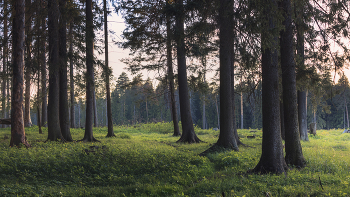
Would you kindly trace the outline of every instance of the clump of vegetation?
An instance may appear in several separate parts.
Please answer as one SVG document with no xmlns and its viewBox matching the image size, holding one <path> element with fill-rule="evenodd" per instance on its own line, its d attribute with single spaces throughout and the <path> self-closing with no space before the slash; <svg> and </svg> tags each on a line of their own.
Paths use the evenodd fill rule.
<svg viewBox="0 0 350 197">
<path fill-rule="evenodd" d="M 135 127 L 118 126 L 114 128 L 117 138 L 106 138 L 107 128 L 94 128 L 94 137 L 102 142 L 89 143 L 75 142 L 70 143 L 52 142 L 44 142 L 47 137 L 47 130 L 43 128 L 44 134 L 38 134 L 38 127 L 26 128 L 27 137 L 32 147 L 28 149 L 24 148 L 10 148 L 8 136 L 11 131 L 7 128 L 0 130 L 0 196 L 108 196 L 112 194 L 118 196 L 222 196 L 223 191 L 228 196 L 350 196 L 350 174 L 349 169 L 350 159 L 348 155 L 350 148 L 350 142 L 342 139 L 348 139 L 350 134 L 342 134 L 341 130 L 322 130 L 317 133 L 318 138 L 310 136 L 310 142 L 302 142 L 303 152 L 307 162 L 307 166 L 300 170 L 293 169 L 289 170 L 287 176 L 246 174 L 248 170 L 255 167 L 261 154 L 261 132 L 256 132 L 256 138 L 245 138 L 252 134 L 247 130 L 239 130 L 242 142 L 253 147 L 241 147 L 239 152 L 232 151 L 210 154 L 206 157 L 197 156 L 217 141 L 218 131 L 194 129 L 201 132 L 201 139 L 206 143 L 192 144 L 177 144 L 178 137 L 172 137 L 172 132 L 166 129 L 172 125 L 168 123 L 158 123 L 156 124 L 140 124 Z M 71 129 L 73 139 L 80 139 L 85 132 L 81 129 Z"/>
</svg>

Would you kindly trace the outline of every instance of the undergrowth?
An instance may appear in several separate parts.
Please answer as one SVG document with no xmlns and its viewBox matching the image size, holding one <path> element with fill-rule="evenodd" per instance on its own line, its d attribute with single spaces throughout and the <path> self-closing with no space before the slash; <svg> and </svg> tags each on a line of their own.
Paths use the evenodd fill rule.
<svg viewBox="0 0 350 197">
<path fill-rule="evenodd" d="M 248 196 L 350 196 L 350 159 L 349 155 L 350 147 L 350 134 L 342 134 L 342 130 L 319 130 L 316 136 L 309 136 L 310 142 L 302 142 L 304 156 L 307 162 L 307 166 L 300 170 L 291 168 L 286 175 L 257 175 L 245 173 L 250 169 L 254 168 L 260 159 L 262 131 L 238 130 L 241 141 L 251 147 L 241 147 L 239 152 L 232 151 L 210 154 L 206 157 L 197 156 L 216 142 L 219 131 L 195 129 L 198 136 L 205 143 L 191 144 L 177 144 L 178 137 L 172 137 L 172 123 L 155 123 L 128 126 L 114 126 L 115 137 L 106 139 L 107 128 L 94 128 L 94 135 L 101 143 L 90 143 L 74 142 L 70 143 L 52 142 L 45 142 L 47 137 L 47 129 L 43 128 L 44 134 L 39 134 L 37 127 L 26 128 L 27 138 L 32 147 L 28 149 L 24 148 L 9 148 L 10 128 L 0 129 L 0 196 L 214 196 Z M 71 129 L 73 139 L 80 140 L 84 134 L 84 129 Z M 255 138 L 246 138 L 253 135 Z"/>
</svg>

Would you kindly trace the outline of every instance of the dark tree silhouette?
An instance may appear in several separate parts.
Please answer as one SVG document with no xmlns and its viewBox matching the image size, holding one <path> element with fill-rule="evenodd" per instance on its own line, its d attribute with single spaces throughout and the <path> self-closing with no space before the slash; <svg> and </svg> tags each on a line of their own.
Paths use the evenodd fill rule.
<svg viewBox="0 0 350 197">
<path fill-rule="evenodd" d="M 285 28 L 280 32 L 280 45 L 281 61 L 282 75 L 283 97 L 283 101 L 285 132 L 285 147 L 286 155 L 285 160 L 288 165 L 292 165 L 298 167 L 303 167 L 305 164 L 305 160 L 303 156 L 300 142 L 300 138 L 298 120 L 297 92 L 296 87 L 296 76 L 294 55 L 293 46 L 293 32 L 291 12 L 291 4 L 290 0 L 282 0 L 281 3 L 283 9 L 284 19 L 283 24 Z"/>
<path fill-rule="evenodd" d="M 262 153 L 260 160 L 256 167 L 250 172 L 257 173 L 274 173 L 278 174 L 283 173 L 288 169 L 284 159 L 280 128 L 280 109 L 278 83 L 279 83 L 278 76 L 278 54 L 277 50 L 278 41 L 276 33 L 273 31 L 276 27 L 277 19 L 275 18 L 277 10 L 277 4 L 276 0 L 264 0 L 263 15 L 265 18 L 261 28 L 262 30 L 261 36 L 262 48 L 262 102 L 263 124 Z"/>
<path fill-rule="evenodd" d="M 176 34 L 177 52 L 178 74 L 179 91 L 180 109 L 181 118 L 182 126 L 182 137 L 176 142 L 195 143 L 201 142 L 200 140 L 196 135 L 194 131 L 193 123 L 192 119 L 189 99 L 188 90 L 187 78 L 186 57 L 186 52 L 184 38 L 184 13 L 183 0 L 175 0 L 177 9 L 176 14 Z"/>
<path fill-rule="evenodd" d="M 25 31 L 25 0 L 12 0 L 12 14 L 13 18 L 12 29 L 12 64 L 13 72 L 11 104 L 11 135 L 10 146 L 18 146 L 23 143 L 26 147 L 30 147 L 29 143 L 26 140 L 24 127 L 23 112 L 22 104 L 23 102 L 23 79 L 24 75 L 23 71 L 24 65 L 24 53 Z"/>
<path fill-rule="evenodd" d="M 58 37 L 59 39 L 58 30 L 58 19 L 59 11 L 58 4 L 57 0 L 49 0 L 48 3 L 48 23 L 49 45 L 49 88 L 48 111 L 51 113 L 48 117 L 48 140 L 53 141 L 60 139 L 64 141 L 64 139 L 61 133 L 60 123 L 59 116 L 59 44 Z"/>
</svg>

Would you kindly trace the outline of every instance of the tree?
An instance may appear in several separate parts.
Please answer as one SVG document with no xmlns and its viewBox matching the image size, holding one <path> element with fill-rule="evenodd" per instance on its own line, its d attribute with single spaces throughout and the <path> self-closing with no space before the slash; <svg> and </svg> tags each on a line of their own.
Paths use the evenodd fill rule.
<svg viewBox="0 0 350 197">
<path fill-rule="evenodd" d="M 170 17 L 171 17 L 169 11 L 168 13 L 167 11 L 166 16 L 167 37 L 166 40 L 167 54 L 168 80 L 170 93 L 171 111 L 172 118 L 174 129 L 173 137 L 174 136 L 179 136 L 181 135 L 178 124 L 178 120 L 177 113 L 175 97 L 174 78 L 172 60 L 172 47 L 171 43 L 172 39 L 172 33 Z M 166 4 L 169 8 L 170 5 L 168 0 L 167 0 Z"/>
<path fill-rule="evenodd" d="M 53 141 L 59 140 L 64 140 L 64 139 L 61 133 L 60 123 L 59 116 L 59 70 L 60 66 L 59 61 L 59 46 L 58 21 L 59 9 L 57 0 L 49 0 L 48 3 L 48 23 L 49 45 L 49 89 L 48 108 L 47 108 L 50 113 L 48 117 L 48 140 Z"/>
<path fill-rule="evenodd" d="M 176 13 L 176 34 L 177 54 L 178 74 L 179 92 L 180 106 L 180 110 L 182 126 L 182 136 L 177 142 L 197 143 L 201 141 L 196 135 L 194 131 L 193 123 L 192 119 L 189 99 L 188 90 L 187 78 L 186 63 L 186 52 L 184 38 L 184 13 L 183 0 L 176 0 L 175 2 L 177 10 Z"/>
<path fill-rule="evenodd" d="M 29 127 L 32 125 L 30 113 L 30 99 L 31 85 L 32 65 L 32 58 L 31 56 L 32 50 L 32 5 L 31 0 L 26 0 L 25 3 L 25 21 L 26 25 L 25 27 L 26 37 L 25 41 L 26 47 L 26 51 L 25 68 L 26 72 L 25 73 L 25 104 L 24 123 L 25 127 Z"/>
<path fill-rule="evenodd" d="M 107 137 L 114 137 L 115 135 L 113 131 L 112 113 L 111 106 L 111 102 L 110 87 L 109 83 L 110 75 L 110 70 L 108 60 L 109 62 L 108 55 L 108 38 L 107 13 L 107 5 L 106 0 L 103 1 L 104 7 L 104 20 L 105 46 L 105 75 L 106 89 L 107 109 L 107 113 L 108 125 L 107 123 L 108 128 L 108 132 Z"/>
<path fill-rule="evenodd" d="M 296 1 L 295 6 L 296 21 L 297 39 L 297 47 L 296 45 L 297 53 L 296 59 L 297 61 L 297 78 L 301 75 L 302 71 L 306 70 L 305 64 L 304 49 L 304 31 L 305 27 L 304 20 L 303 14 L 304 16 L 304 7 L 303 0 L 298 0 L 300 1 Z M 297 91 L 298 105 L 298 113 L 299 131 L 301 140 L 305 141 L 309 141 L 308 137 L 307 128 L 308 127 L 307 122 L 307 91 L 304 83 L 304 85 Z"/>
<path fill-rule="evenodd" d="M 42 126 L 47 126 L 47 101 L 47 80 L 46 51 L 46 42 L 44 41 L 42 41 L 40 45 L 41 56 L 40 60 L 41 58 L 41 83 L 42 89 L 41 87 L 42 93 L 41 92 L 42 98 L 42 108 L 41 106 L 42 114 L 42 121 L 41 119 Z M 41 33 L 42 37 L 41 40 L 46 40 L 46 17 L 41 16 L 42 23 L 41 21 L 42 28 L 41 26 L 42 35 Z M 41 0 L 41 4 L 40 8 L 42 11 L 46 10 L 46 5 L 44 0 Z"/>
<path fill-rule="evenodd" d="M 259 173 L 274 173 L 278 174 L 283 173 L 288 169 L 283 156 L 283 150 L 280 129 L 280 114 L 278 82 L 278 51 L 277 53 L 278 44 L 277 33 L 274 31 L 277 25 L 277 20 L 276 16 L 277 8 L 277 2 L 274 0 L 264 0 L 262 10 L 263 20 L 261 24 L 262 66 L 262 99 L 263 127 L 262 150 L 262 154 L 259 162 L 255 168 L 250 172 Z"/>
<path fill-rule="evenodd" d="M 285 133 L 285 147 L 286 155 L 285 159 L 287 164 L 295 166 L 299 168 L 304 167 L 305 163 L 300 142 L 300 137 L 298 121 L 297 91 L 296 90 L 296 79 L 295 64 L 293 46 L 293 32 L 291 11 L 292 9 L 290 0 L 282 0 L 281 4 L 282 4 L 284 19 L 283 24 L 285 28 L 280 32 L 280 45 L 281 61 L 282 75 L 283 97 L 283 102 Z"/>
<path fill-rule="evenodd" d="M 80 141 L 86 142 L 90 142 L 97 141 L 93 136 L 92 125 L 93 127 L 93 114 L 94 110 L 93 109 L 94 83 L 94 79 L 93 46 L 94 35 L 93 28 L 93 21 L 92 4 L 92 0 L 87 0 L 86 3 L 86 114 L 85 131 L 84 138 Z"/>
<path fill-rule="evenodd" d="M 24 127 L 22 102 L 23 104 L 23 83 L 24 53 L 25 31 L 25 0 L 12 0 L 12 14 L 13 18 L 12 27 L 12 63 L 13 80 L 12 84 L 11 111 L 11 135 L 10 146 L 20 146 L 20 144 L 24 144 L 26 147 L 30 147 L 30 146 L 26 139 Z"/>
<path fill-rule="evenodd" d="M 67 71 L 68 73 L 67 66 L 68 68 L 67 62 L 67 58 L 66 35 L 66 23 L 67 19 L 66 4 L 66 0 L 59 0 L 59 4 L 60 16 L 58 31 L 59 35 L 59 116 L 61 132 L 63 137 L 66 141 L 73 141 L 70 131 L 69 111 L 68 102 L 68 90 L 67 83 L 68 85 L 67 76 Z"/>
<path fill-rule="evenodd" d="M 233 118 L 232 95 L 231 91 L 232 91 L 231 69 L 233 69 L 233 34 L 233 1 L 229 0 L 220 0 L 219 11 L 219 20 L 220 32 L 219 36 L 220 42 L 220 118 L 220 131 L 219 138 L 216 144 L 208 150 L 203 153 L 210 152 L 210 149 L 214 150 L 218 148 L 230 149 L 239 151 L 234 133 Z"/>
<path fill-rule="evenodd" d="M 70 21 L 69 30 L 69 51 L 68 55 L 70 63 L 70 106 L 70 116 L 71 128 L 75 128 L 75 104 L 74 85 L 74 80 L 73 63 L 73 34 L 72 36 L 73 30 L 73 20 Z"/>
<path fill-rule="evenodd" d="M 4 26 L 3 27 L 3 60 L 2 79 L 2 89 L 1 87 L 2 93 L 2 100 L 1 98 L 2 104 L 2 118 L 6 118 L 7 117 L 6 96 L 6 90 L 7 74 L 8 68 L 7 70 L 8 64 L 8 11 L 9 13 L 7 6 L 8 3 L 7 0 L 4 0 L 3 7 L 4 16 L 3 21 Z M 6 127 L 4 126 L 6 125 L 2 125 L 2 128 Z"/>
</svg>

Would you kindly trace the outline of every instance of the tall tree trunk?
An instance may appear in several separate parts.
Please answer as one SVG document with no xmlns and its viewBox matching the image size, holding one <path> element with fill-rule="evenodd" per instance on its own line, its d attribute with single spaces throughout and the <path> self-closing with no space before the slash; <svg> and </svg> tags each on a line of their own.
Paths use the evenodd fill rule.
<svg viewBox="0 0 350 197">
<path fill-rule="evenodd" d="M 80 110 L 81 112 L 81 99 L 79 99 L 78 108 L 78 127 L 81 128 L 81 115 Z"/>
<path fill-rule="evenodd" d="M 42 77 L 41 75 L 42 99 L 42 109 L 41 107 L 42 113 L 42 122 L 41 120 L 42 126 L 47 127 L 47 82 L 47 78 L 46 59 L 46 41 L 45 43 L 46 37 L 46 21 L 45 17 L 42 17 L 42 24 L 41 22 L 42 28 L 41 27 L 42 35 L 42 40 L 44 40 L 45 41 L 41 42 L 41 73 Z M 46 9 L 46 5 L 44 0 L 41 0 L 41 10 L 42 10 Z"/>
<path fill-rule="evenodd" d="M 2 118 L 7 118 L 6 96 L 7 69 L 7 65 L 8 47 L 8 29 L 7 25 L 8 22 L 7 17 L 8 19 L 7 12 L 8 14 L 7 4 L 8 4 L 7 0 L 4 0 L 3 3 L 3 12 L 4 10 L 3 21 L 4 24 L 3 29 L 3 61 L 2 80 Z M 6 127 L 6 125 L 2 124 L 2 128 Z"/>
<path fill-rule="evenodd" d="M 69 52 L 70 68 L 70 101 L 71 105 L 70 110 L 70 117 L 71 128 L 75 128 L 75 104 L 74 85 L 74 80 L 73 63 L 73 34 L 72 36 L 73 30 L 73 21 L 70 22 L 69 33 Z"/>
<path fill-rule="evenodd" d="M 346 116 L 347 130 L 349 127 L 349 121 L 348 110 L 347 106 L 346 97 L 344 98 L 345 104 L 344 102 L 345 106 L 345 112 Z"/>
<path fill-rule="evenodd" d="M 108 55 L 108 30 L 107 21 L 108 23 L 107 16 L 107 5 L 106 0 L 103 1 L 104 7 L 104 20 L 105 46 L 105 67 L 106 87 L 106 96 L 107 106 L 106 104 L 107 110 L 107 119 L 108 130 L 107 137 L 114 137 L 115 135 L 113 129 L 112 114 L 111 105 L 110 86 L 109 82 L 110 78 L 109 60 Z"/>
<path fill-rule="evenodd" d="M 287 164 L 295 166 L 299 168 L 303 167 L 305 164 L 305 160 L 303 156 L 302 149 L 300 142 L 300 137 L 298 121 L 298 108 L 297 101 L 296 78 L 296 73 L 295 68 L 296 66 L 294 58 L 293 43 L 293 32 L 291 12 L 291 0 L 282 0 L 281 4 L 284 11 L 284 15 L 285 19 L 283 23 L 285 28 L 285 29 L 280 32 L 280 46 L 282 75 L 283 97 L 284 113 L 285 135 L 285 149 L 286 155 L 285 159 Z"/>
<path fill-rule="evenodd" d="M 220 129 L 220 118 L 219 109 L 217 97 L 215 94 L 215 102 L 217 117 L 217 121 L 218 129 Z"/>
<path fill-rule="evenodd" d="M 23 111 L 22 105 L 23 101 L 23 83 L 24 53 L 25 31 L 25 0 L 12 0 L 12 14 L 13 18 L 12 29 L 12 67 L 13 77 L 11 103 L 11 135 L 10 146 L 20 146 L 20 144 L 24 144 L 26 147 L 30 147 L 29 143 L 26 140 L 25 132 L 24 128 Z"/>
<path fill-rule="evenodd" d="M 84 138 L 80 141 L 86 142 L 90 142 L 97 141 L 93 136 L 93 115 L 94 111 L 93 107 L 94 93 L 94 76 L 93 53 L 93 42 L 94 38 L 93 25 L 92 2 L 92 0 L 86 0 L 86 65 L 87 69 L 86 78 L 86 114 L 85 131 Z"/>
<path fill-rule="evenodd" d="M 48 110 L 50 114 L 48 117 L 48 140 L 53 141 L 60 139 L 64 141 L 64 139 L 61 133 L 60 123 L 59 116 L 59 67 L 59 44 L 58 37 L 59 39 L 58 30 L 58 23 L 59 9 L 57 0 L 49 0 L 48 3 L 48 22 L 49 44 L 49 89 Z"/>
<path fill-rule="evenodd" d="M 32 20 L 32 13 L 31 8 L 32 10 L 32 5 L 31 0 L 26 0 L 25 3 L 25 22 L 26 40 L 25 38 L 26 46 L 26 56 L 25 65 L 26 69 L 25 76 L 25 106 L 24 123 L 25 127 L 29 127 L 32 125 L 30 113 L 30 108 L 31 84 L 32 64 L 31 50 L 32 46 L 31 47 L 32 37 L 32 24 L 31 26 Z"/>
<path fill-rule="evenodd" d="M 280 128 L 280 115 L 279 111 L 280 109 L 278 83 L 279 83 L 278 76 L 278 58 L 277 45 L 278 41 L 277 36 L 273 31 L 276 27 L 274 16 L 276 15 L 277 9 L 277 4 L 276 0 L 265 0 L 263 3 L 265 4 L 264 9 L 264 14 L 266 22 L 264 29 L 268 31 L 261 32 L 262 50 L 262 106 L 263 128 L 262 148 L 262 152 L 259 163 L 251 172 L 258 173 L 271 173 L 280 174 L 285 172 L 288 169 L 283 156 L 283 151 Z M 273 37 L 271 41 L 271 33 Z M 267 43 L 273 43 L 268 45 Z"/>
<path fill-rule="evenodd" d="M 40 134 L 44 133 L 42 132 L 41 123 L 40 106 L 41 103 L 39 102 L 41 101 L 40 94 L 40 72 L 38 68 L 38 81 L 37 86 L 38 84 L 37 97 L 37 125 L 39 128 L 39 134 Z M 38 50 L 38 59 L 40 58 L 39 53 L 40 53 L 39 51 L 39 47 Z"/>
<path fill-rule="evenodd" d="M 179 129 L 177 113 L 175 96 L 174 79 L 173 69 L 172 60 L 172 44 L 171 46 L 172 34 L 171 26 L 170 15 L 168 11 L 166 14 L 167 35 L 166 45 L 167 47 L 167 60 L 168 78 L 170 94 L 171 106 L 172 118 L 174 130 L 173 136 L 180 136 L 181 134 Z M 167 0 L 167 6 L 170 6 Z"/>
<path fill-rule="evenodd" d="M 233 51 L 233 1 L 229 0 L 220 0 L 219 15 L 219 22 L 218 20 L 220 31 L 219 37 L 220 41 L 220 52 L 219 56 L 220 60 L 220 115 L 220 132 L 218 141 L 211 147 L 199 155 L 204 155 L 208 153 L 213 152 L 219 151 L 223 149 L 230 149 L 238 151 L 238 147 L 234 133 L 232 106 L 232 86 L 231 74 L 233 57 L 232 59 Z"/>
<path fill-rule="evenodd" d="M 303 1 L 296 1 L 295 4 L 296 21 L 297 39 L 297 47 L 296 45 L 297 53 L 297 58 L 296 56 L 297 64 L 297 78 L 303 78 L 302 74 L 305 69 L 305 63 L 304 65 L 305 60 L 304 55 L 304 27 L 303 16 L 304 12 L 303 5 L 304 7 Z M 301 140 L 305 141 L 309 141 L 308 137 L 307 128 L 307 96 L 306 98 L 307 91 L 305 87 L 301 87 L 299 91 L 298 92 L 298 114 L 299 128 L 300 136 Z"/>
<path fill-rule="evenodd" d="M 306 102 L 307 98 L 306 96 L 306 92 L 305 90 L 303 91 L 298 91 L 298 116 L 299 128 L 300 136 L 301 140 L 305 141 L 309 141 L 308 137 L 307 128 L 307 109 Z"/>
<path fill-rule="evenodd" d="M 66 8 L 66 0 L 59 0 L 59 6 L 60 14 L 59 27 L 58 32 L 59 30 L 59 89 L 59 117 L 62 136 L 63 136 L 65 140 L 70 142 L 73 141 L 70 131 L 69 111 L 68 100 L 68 85 L 67 74 L 68 70 L 67 59 L 66 34 L 66 21 L 67 17 Z"/>
<path fill-rule="evenodd" d="M 186 65 L 186 52 L 184 40 L 184 15 L 183 0 L 175 0 L 176 4 L 179 6 L 179 10 L 176 13 L 176 33 L 177 51 L 178 73 L 179 94 L 180 106 L 180 110 L 182 126 L 182 130 L 183 132 L 181 138 L 176 142 L 195 143 L 201 142 L 200 140 L 196 135 L 194 131 L 193 123 L 191 114 L 191 110 L 188 92 L 187 76 Z"/>
</svg>

